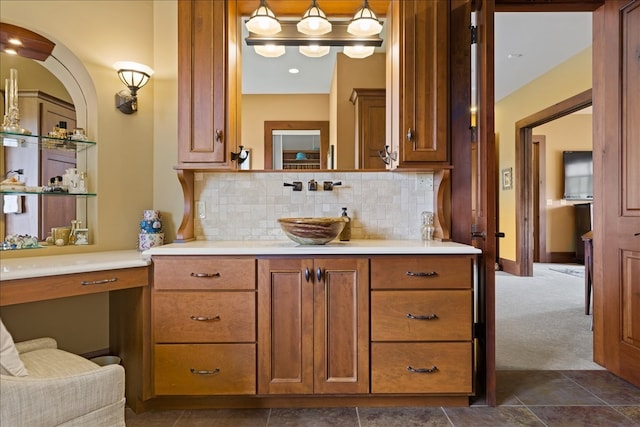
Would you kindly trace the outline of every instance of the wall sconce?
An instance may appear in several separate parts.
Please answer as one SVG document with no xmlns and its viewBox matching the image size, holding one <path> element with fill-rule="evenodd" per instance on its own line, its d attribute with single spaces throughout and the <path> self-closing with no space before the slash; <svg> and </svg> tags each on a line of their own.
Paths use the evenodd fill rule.
<svg viewBox="0 0 640 427">
<path fill-rule="evenodd" d="M 145 85 L 146 85 L 153 74 L 153 70 L 149 67 L 145 65 L 133 62 L 125 61 L 121 61 L 114 64 L 116 70 L 119 77 L 123 84 L 128 87 L 129 91 L 123 90 L 116 94 L 116 106 L 123 114 L 131 114 L 137 111 L 137 91 Z"/>
<path fill-rule="evenodd" d="M 231 160 L 233 161 L 237 161 L 238 166 L 242 164 L 249 156 L 249 152 L 248 150 L 244 150 L 244 148 L 241 144 L 238 148 L 239 148 L 239 152 L 237 153 L 231 152 Z"/>
</svg>

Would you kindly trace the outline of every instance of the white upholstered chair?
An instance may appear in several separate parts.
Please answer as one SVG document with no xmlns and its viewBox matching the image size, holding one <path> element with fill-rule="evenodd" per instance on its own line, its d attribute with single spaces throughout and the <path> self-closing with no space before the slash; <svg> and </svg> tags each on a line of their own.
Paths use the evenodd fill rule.
<svg viewBox="0 0 640 427">
<path fill-rule="evenodd" d="M 80 356 L 58 349 L 56 340 L 49 338 L 41 338 L 14 344 L 9 334 L 0 322 L 3 344 L 0 354 L 2 369 L 0 375 L 0 426 L 30 426 L 82 426 L 103 427 L 125 426 L 124 411 L 125 400 L 124 391 L 125 377 L 124 368 L 119 365 L 100 366 Z M 15 361 L 16 349 L 20 359 Z"/>
</svg>

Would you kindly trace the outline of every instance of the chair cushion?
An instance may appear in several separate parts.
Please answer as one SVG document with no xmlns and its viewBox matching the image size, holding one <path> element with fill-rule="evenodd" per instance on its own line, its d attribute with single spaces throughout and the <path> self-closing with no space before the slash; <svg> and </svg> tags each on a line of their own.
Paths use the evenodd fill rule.
<svg viewBox="0 0 640 427">
<path fill-rule="evenodd" d="M 27 376 L 29 373 L 20 357 L 15 345 L 12 337 L 0 318 L 0 373 L 4 375 L 21 376 Z"/>
<path fill-rule="evenodd" d="M 21 355 L 22 360 L 31 377 L 36 378 L 53 378 L 78 374 L 99 369 L 98 365 L 78 355 L 58 349 L 48 348 L 28 352 Z"/>
</svg>

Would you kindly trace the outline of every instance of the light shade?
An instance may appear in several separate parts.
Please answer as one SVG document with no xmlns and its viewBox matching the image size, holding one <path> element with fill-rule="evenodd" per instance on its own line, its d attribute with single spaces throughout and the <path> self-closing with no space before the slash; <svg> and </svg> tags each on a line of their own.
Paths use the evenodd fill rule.
<svg viewBox="0 0 640 427">
<path fill-rule="evenodd" d="M 371 8 L 369 6 L 367 0 L 365 0 L 362 8 L 357 11 L 348 26 L 347 31 L 351 34 L 358 36 L 370 36 L 378 34 L 382 31 L 382 25 Z"/>
<path fill-rule="evenodd" d="M 321 57 L 327 55 L 330 51 L 330 46 L 308 45 L 303 45 L 299 47 L 299 52 L 304 55 L 308 57 Z"/>
<path fill-rule="evenodd" d="M 151 68 L 143 64 L 128 61 L 115 62 L 114 67 L 117 71 L 119 78 L 130 90 L 132 96 L 135 96 L 138 90 L 147 84 L 154 72 Z"/>
<path fill-rule="evenodd" d="M 125 90 L 116 93 L 116 107 L 122 112 L 126 114 L 131 114 L 137 111 L 137 91 L 147 84 L 153 72 L 151 68 L 143 64 L 129 61 L 121 61 L 115 63 L 113 67 L 115 68 L 120 79 L 128 88 L 129 92 Z"/>
<path fill-rule="evenodd" d="M 332 25 L 328 20 L 325 13 L 318 7 L 315 0 L 313 0 L 311 5 L 304 14 L 301 20 L 297 25 L 298 31 L 304 34 L 315 36 L 326 34 L 332 30 Z"/>
<path fill-rule="evenodd" d="M 355 45 L 357 46 L 345 46 L 343 50 L 344 54 L 351 58 L 359 59 L 367 57 L 373 54 L 376 47 L 370 46 Z"/>
<path fill-rule="evenodd" d="M 255 52 L 260 55 L 265 57 L 269 57 L 273 58 L 282 56 L 286 51 L 285 46 L 280 45 L 267 44 L 269 45 L 255 45 L 254 48 Z"/>
<path fill-rule="evenodd" d="M 251 15 L 249 19 L 245 24 L 247 29 L 251 32 L 261 35 L 274 35 L 281 31 L 281 27 L 280 23 L 266 3 L 266 0 L 261 0 L 260 5 Z"/>
</svg>

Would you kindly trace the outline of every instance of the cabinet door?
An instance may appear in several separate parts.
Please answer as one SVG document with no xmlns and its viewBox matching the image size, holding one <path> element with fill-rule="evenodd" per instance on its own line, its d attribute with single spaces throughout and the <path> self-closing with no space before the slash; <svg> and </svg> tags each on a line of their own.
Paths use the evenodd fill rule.
<svg viewBox="0 0 640 427">
<path fill-rule="evenodd" d="M 368 259 L 284 259 L 258 260 L 258 394 L 367 393 L 369 388 Z"/>
<path fill-rule="evenodd" d="M 434 1 L 407 0 L 393 2 L 392 25 L 393 38 L 397 40 L 396 56 L 391 59 L 392 74 L 397 76 L 400 84 L 394 88 L 398 91 L 392 98 L 397 105 L 392 106 L 392 113 L 398 116 L 391 119 L 396 125 L 392 138 L 394 149 L 398 154 L 397 167 L 415 167 L 422 163 L 434 163 L 441 164 L 449 162 L 448 125 L 449 96 L 448 77 L 449 69 L 448 58 L 449 38 L 448 36 L 450 0 Z"/>
<path fill-rule="evenodd" d="M 315 259 L 314 264 L 314 274 L 316 281 L 314 285 L 314 346 L 315 380 L 314 393 L 369 393 L 369 312 L 368 259 L 350 258 L 352 259 Z"/>
<path fill-rule="evenodd" d="M 309 394 L 313 392 L 313 280 L 312 276 L 313 262 L 308 259 L 275 259 L 271 260 L 259 260 L 258 265 L 258 394 Z"/>
<path fill-rule="evenodd" d="M 179 58 L 178 63 L 179 77 L 179 163 L 188 165 L 194 163 L 201 168 L 229 167 L 227 144 L 235 138 L 234 127 L 236 111 L 235 105 L 236 93 L 235 74 L 228 72 L 236 67 L 236 54 L 229 46 L 235 46 L 235 40 L 229 40 L 235 32 L 235 20 L 229 17 L 235 16 L 235 2 L 200 0 L 178 2 L 178 46 Z"/>
</svg>

